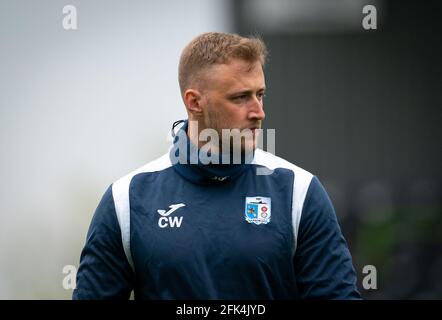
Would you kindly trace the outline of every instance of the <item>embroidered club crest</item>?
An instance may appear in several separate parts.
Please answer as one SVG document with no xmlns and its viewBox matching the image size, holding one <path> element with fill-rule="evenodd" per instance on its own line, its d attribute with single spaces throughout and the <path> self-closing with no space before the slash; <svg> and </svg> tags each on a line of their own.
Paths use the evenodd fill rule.
<svg viewBox="0 0 442 320">
<path fill-rule="evenodd" d="M 271 214 L 271 198 L 267 197 L 246 197 L 245 212 L 245 220 L 250 223 L 254 223 L 258 225 L 261 224 L 267 224 L 270 222 Z"/>
</svg>

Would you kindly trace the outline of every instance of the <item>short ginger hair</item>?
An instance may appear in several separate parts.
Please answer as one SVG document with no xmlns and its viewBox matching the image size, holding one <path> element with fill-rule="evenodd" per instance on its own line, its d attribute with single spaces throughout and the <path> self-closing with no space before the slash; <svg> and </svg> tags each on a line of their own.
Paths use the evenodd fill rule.
<svg viewBox="0 0 442 320">
<path fill-rule="evenodd" d="M 267 57 L 267 48 L 263 41 L 258 37 L 243 37 L 236 34 L 211 32 L 201 34 L 192 40 L 184 49 L 181 55 L 179 66 L 179 83 L 182 96 L 186 90 L 195 85 L 201 80 L 202 74 L 207 68 L 215 64 L 222 64 L 227 63 L 233 59 L 241 59 L 251 63 L 260 62 L 263 68 Z"/>
</svg>

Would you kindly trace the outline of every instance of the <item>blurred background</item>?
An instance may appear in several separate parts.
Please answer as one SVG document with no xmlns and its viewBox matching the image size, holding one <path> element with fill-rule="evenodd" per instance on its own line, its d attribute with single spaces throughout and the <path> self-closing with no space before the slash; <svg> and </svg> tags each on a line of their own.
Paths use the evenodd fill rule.
<svg viewBox="0 0 442 320">
<path fill-rule="evenodd" d="M 164 153 L 170 142 L 168 135 L 172 121 L 185 118 L 177 80 L 177 68 L 181 49 L 201 32 L 214 31 L 261 35 L 271 52 L 265 74 L 267 87 L 265 128 L 276 128 L 276 154 L 317 175 L 324 184 L 335 206 L 342 229 L 352 253 L 362 295 L 368 299 L 442 299 L 442 182 L 441 131 L 442 109 L 440 23 L 442 12 L 434 1 L 292 0 L 216 0 L 158 1 L 74 0 L 67 2 L 52 0 L 0 0 L 0 274 L 0 299 L 71 299 L 72 290 L 63 289 L 63 267 L 70 264 L 77 267 L 91 217 L 104 191 L 115 180 Z M 364 30 L 362 8 L 369 3 L 377 8 L 377 30 Z M 63 7 L 69 4 L 77 8 L 78 30 L 63 29 Z M 377 290 L 365 290 L 362 285 L 364 265 L 374 265 L 377 269 Z"/>
</svg>

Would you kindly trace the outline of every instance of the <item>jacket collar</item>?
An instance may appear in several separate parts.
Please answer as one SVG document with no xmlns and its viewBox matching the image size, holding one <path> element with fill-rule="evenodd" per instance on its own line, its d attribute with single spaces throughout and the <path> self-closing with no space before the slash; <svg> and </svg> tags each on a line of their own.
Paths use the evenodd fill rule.
<svg viewBox="0 0 442 320">
<path fill-rule="evenodd" d="M 178 121 L 174 123 L 172 130 L 174 138 L 173 145 L 169 152 L 169 156 L 176 172 L 186 179 L 194 183 L 201 184 L 218 184 L 229 183 L 251 167 L 250 165 L 254 156 L 254 152 L 249 155 L 242 158 L 240 164 L 233 164 L 233 157 L 231 154 L 229 164 L 222 164 L 222 155 L 215 155 L 211 157 L 219 160 L 214 163 L 205 164 L 201 162 L 200 151 L 190 140 L 187 134 L 188 124 L 188 120 L 181 120 L 184 124 L 175 135 L 173 130 Z"/>
</svg>

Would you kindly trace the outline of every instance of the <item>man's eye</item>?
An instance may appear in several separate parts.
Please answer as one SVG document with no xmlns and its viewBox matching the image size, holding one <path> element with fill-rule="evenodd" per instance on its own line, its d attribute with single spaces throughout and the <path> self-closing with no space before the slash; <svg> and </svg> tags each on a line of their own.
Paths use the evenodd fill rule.
<svg viewBox="0 0 442 320">
<path fill-rule="evenodd" d="M 241 96 L 237 96 L 233 98 L 235 101 L 240 101 L 245 100 L 247 99 L 247 95 L 239 95 Z"/>
<path fill-rule="evenodd" d="M 265 93 L 258 93 L 257 95 L 258 99 L 262 100 L 265 96 Z"/>
</svg>

